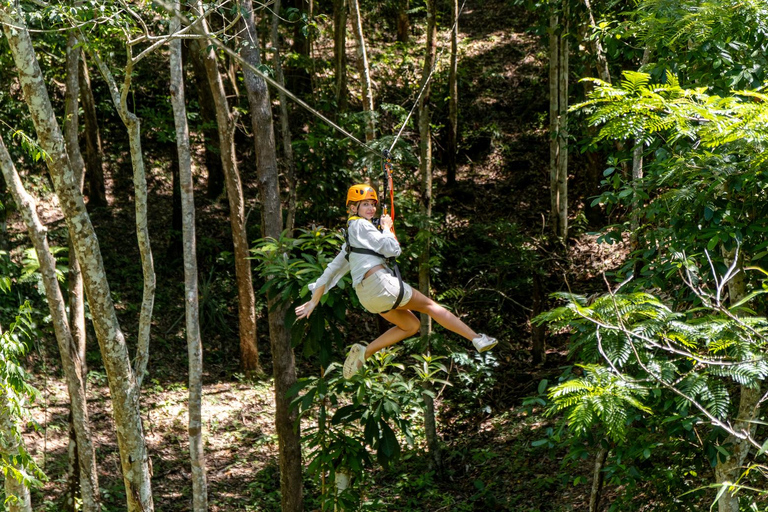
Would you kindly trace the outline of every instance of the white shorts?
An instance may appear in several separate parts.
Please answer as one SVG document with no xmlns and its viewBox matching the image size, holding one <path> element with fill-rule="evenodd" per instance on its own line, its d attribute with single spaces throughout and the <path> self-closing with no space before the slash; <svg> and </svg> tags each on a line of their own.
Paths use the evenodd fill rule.
<svg viewBox="0 0 768 512">
<path fill-rule="evenodd" d="M 358 298 L 363 306 L 371 313 L 379 313 L 391 310 L 400 291 L 400 285 L 396 276 L 388 269 L 381 269 L 367 277 L 355 287 Z M 413 294 L 413 288 L 408 284 L 403 281 L 403 297 L 398 307 L 405 306 L 410 300 Z"/>
</svg>

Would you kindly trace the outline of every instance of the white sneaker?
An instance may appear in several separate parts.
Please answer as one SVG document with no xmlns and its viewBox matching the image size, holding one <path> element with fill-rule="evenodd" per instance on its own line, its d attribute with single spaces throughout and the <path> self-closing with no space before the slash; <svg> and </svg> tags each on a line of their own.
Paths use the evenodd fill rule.
<svg viewBox="0 0 768 512">
<path fill-rule="evenodd" d="M 346 380 L 351 378 L 365 365 L 365 355 L 366 347 L 360 344 L 354 344 L 350 349 L 343 366 L 343 376 Z"/>
<path fill-rule="evenodd" d="M 477 351 L 481 353 L 490 350 L 497 345 L 498 341 L 494 338 L 490 337 L 485 334 L 480 334 L 478 337 L 473 339 L 472 342 Z"/>
</svg>

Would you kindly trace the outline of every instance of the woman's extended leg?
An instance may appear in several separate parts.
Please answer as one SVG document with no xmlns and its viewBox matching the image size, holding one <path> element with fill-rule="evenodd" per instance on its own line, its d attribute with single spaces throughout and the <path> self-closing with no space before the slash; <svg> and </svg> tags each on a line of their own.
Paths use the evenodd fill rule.
<svg viewBox="0 0 768 512">
<path fill-rule="evenodd" d="M 478 334 L 452 313 L 415 289 L 414 288 L 412 297 L 408 303 L 400 309 L 394 311 L 412 310 L 428 315 L 445 328 L 450 330 L 464 337 L 470 341 L 478 337 Z"/>
<path fill-rule="evenodd" d="M 377 351 L 394 344 L 413 335 L 419 331 L 420 323 L 418 319 L 412 312 L 405 309 L 395 309 L 380 315 L 395 325 L 368 345 L 366 349 L 365 356 L 367 358 Z"/>
</svg>

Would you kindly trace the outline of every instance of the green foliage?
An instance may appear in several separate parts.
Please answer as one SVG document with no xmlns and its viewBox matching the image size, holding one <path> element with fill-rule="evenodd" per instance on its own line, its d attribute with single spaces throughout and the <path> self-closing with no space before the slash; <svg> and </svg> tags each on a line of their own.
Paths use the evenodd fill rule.
<svg viewBox="0 0 768 512">
<path fill-rule="evenodd" d="M 337 254 L 343 242 L 341 232 L 332 232 L 319 227 L 309 230 L 300 230 L 298 238 L 291 238 L 284 232 L 278 240 L 270 238 L 258 240 L 252 251 L 253 256 L 258 262 L 257 270 L 265 281 L 260 293 L 266 293 L 270 299 L 283 303 L 293 303 L 302 298 L 308 299 L 310 295 L 308 284 L 319 278 L 327 265 Z M 293 346 L 301 346 L 305 356 L 318 355 L 322 366 L 328 366 L 334 352 L 333 341 L 338 339 L 341 344 L 344 338 L 339 327 L 345 324 L 347 303 L 358 305 L 356 294 L 348 292 L 351 288 L 349 276 L 345 276 L 337 285 L 323 296 L 319 305 L 303 326 L 294 326 L 295 312 L 290 307 L 287 313 L 286 324 L 292 331 Z"/>
<path fill-rule="evenodd" d="M 674 311 L 660 298 L 648 293 L 628 292 L 589 298 L 571 294 L 557 294 L 567 304 L 538 316 L 534 321 L 570 331 L 572 336 L 572 356 L 584 362 L 549 391 L 549 414 L 564 413 L 563 423 L 577 437 L 570 446 L 570 459 L 579 458 L 584 451 L 583 439 L 591 444 L 608 443 L 616 460 L 607 470 L 618 485 L 638 481 L 646 471 L 626 462 L 650 459 L 652 452 L 688 453 L 688 444 L 700 445 L 711 465 L 728 456 L 729 447 L 723 444 L 726 430 L 738 414 L 731 395 L 740 386 L 758 387 L 768 375 L 768 364 L 763 357 L 767 342 L 768 320 L 762 317 L 733 314 L 740 306 L 728 310 L 714 304 L 684 312 Z M 659 477 L 680 489 L 696 488 L 696 477 L 664 474 L 661 468 L 653 468 Z M 553 432 L 549 439 L 540 441 L 539 445 L 555 446 L 564 441 Z M 688 465 L 694 476 L 702 470 L 695 465 Z"/>
<path fill-rule="evenodd" d="M 609 437 L 616 441 L 625 441 L 627 432 L 627 420 L 633 408 L 651 415 L 651 410 L 640 402 L 649 393 L 644 385 L 629 378 L 615 374 L 609 369 L 595 365 L 578 365 L 585 372 L 581 378 L 569 380 L 549 390 L 549 397 L 552 402 L 550 414 L 566 411 L 570 429 L 579 434 L 584 434 L 590 430 L 595 423 L 602 423 Z"/>
<path fill-rule="evenodd" d="M 634 27 L 641 46 L 653 50 L 653 58 L 649 69 L 656 78 L 662 78 L 667 70 L 684 75 L 693 83 L 708 87 L 722 94 L 734 88 L 752 88 L 761 86 L 766 78 L 766 51 L 768 47 L 768 7 L 762 0 L 684 0 L 672 2 L 664 0 L 642 0 L 634 13 Z"/>
<path fill-rule="evenodd" d="M 365 368 L 349 381 L 342 378 L 339 365 L 333 362 L 321 377 L 300 380 L 291 391 L 291 395 L 297 395 L 292 404 L 298 408 L 302 416 L 316 416 L 316 426 L 305 429 L 304 444 L 310 449 L 308 470 L 315 478 L 326 477 L 322 496 L 323 510 L 332 510 L 335 505 L 342 510 L 357 510 L 361 504 L 362 492 L 367 485 L 365 469 L 371 467 L 373 460 L 369 451 L 373 452 L 381 465 L 388 467 L 398 460 L 402 452 L 400 437 L 410 446 L 414 446 L 415 438 L 413 423 L 423 405 L 423 394 L 432 394 L 423 388 L 424 383 L 447 383 L 439 376 L 448 371 L 438 358 L 415 356 L 417 362 L 413 367 L 417 378 L 404 374 L 406 368 L 395 360 L 401 348 L 397 347 L 375 353 L 367 362 Z M 344 492 L 337 494 L 335 485 L 340 472 L 353 478 L 353 484 Z"/>
<path fill-rule="evenodd" d="M 25 448 L 21 432 L 20 423 L 28 418 L 29 402 L 39 397 L 39 392 L 28 383 L 29 377 L 20 362 L 27 351 L 26 340 L 32 327 L 29 306 L 26 305 L 20 309 L 16 318 L 0 336 L 0 396 L 2 403 L 3 414 L 9 417 L 6 427 L 10 426 L 12 430 L 6 433 L 14 438 L 0 440 L 0 469 L 6 478 L 13 478 L 28 487 L 40 486 L 45 476 Z M 8 450 L 12 442 L 19 447 L 14 451 Z"/>
</svg>

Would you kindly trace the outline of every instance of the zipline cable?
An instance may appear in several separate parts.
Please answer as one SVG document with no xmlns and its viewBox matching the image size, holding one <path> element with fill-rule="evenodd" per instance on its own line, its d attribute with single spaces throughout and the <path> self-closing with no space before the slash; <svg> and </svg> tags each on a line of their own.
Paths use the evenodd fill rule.
<svg viewBox="0 0 768 512">
<path fill-rule="evenodd" d="M 353 135 L 305 102 L 282 85 L 245 60 L 236 52 L 232 50 L 219 40 L 204 33 L 199 35 L 203 36 L 228 55 L 245 67 L 259 76 L 272 86 L 285 94 L 295 102 L 312 114 L 369 152 L 378 156 L 379 152 Z M 388 150 L 382 152 L 384 160 L 391 163 L 391 152 L 394 148 L 433 76 L 445 48 L 443 45 L 431 69 L 413 105 Z M 163 0 L 158 0 L 156 2 L 183 22 L 188 25 L 192 23 L 172 5 Z M 462 5 L 453 24 L 449 33 L 453 32 L 464 9 L 467 0 L 463 0 Z M 391 166 L 388 166 L 388 182 L 391 184 Z M 394 195 L 390 185 L 390 195 Z"/>
<path fill-rule="evenodd" d="M 238 53 L 232 50 L 218 39 L 204 33 L 200 34 L 199 29 L 196 29 L 197 33 L 208 40 L 218 48 L 222 50 L 240 64 L 259 76 L 271 85 L 288 96 L 295 102 L 333 128 L 371 153 L 378 155 L 379 151 L 375 150 L 312 107 L 259 69 L 243 59 Z M 192 23 L 189 19 L 178 11 L 174 6 L 163 0 L 157 0 L 158 4 L 181 20 L 181 22 L 188 25 Z"/>
<path fill-rule="evenodd" d="M 391 153 L 402 133 L 420 100 L 427 86 L 431 80 L 433 75 L 445 49 L 444 45 L 438 54 L 427 78 L 424 82 L 420 91 L 410 111 L 405 120 L 402 124 L 399 130 L 387 152 Z M 453 25 L 448 34 L 452 34 L 464 9 L 467 0 L 464 0 L 455 20 Z"/>
</svg>

